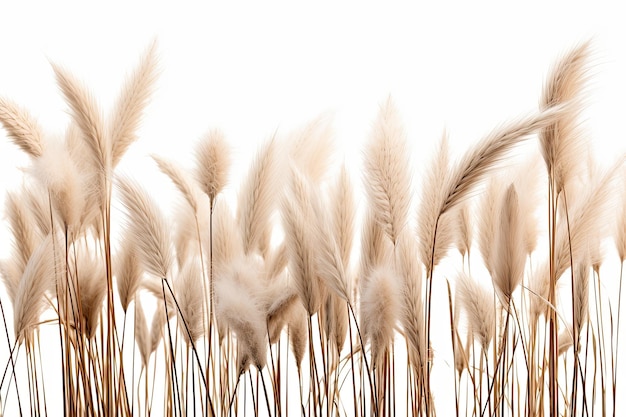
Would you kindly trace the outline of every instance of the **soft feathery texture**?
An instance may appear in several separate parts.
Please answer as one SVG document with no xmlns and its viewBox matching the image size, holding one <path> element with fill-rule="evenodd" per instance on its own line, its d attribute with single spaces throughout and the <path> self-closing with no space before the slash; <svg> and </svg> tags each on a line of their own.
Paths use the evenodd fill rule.
<svg viewBox="0 0 626 417">
<path fill-rule="evenodd" d="M 256 280 L 257 271 L 244 265 L 233 265 L 234 269 L 228 274 L 215 281 L 216 317 L 236 335 L 238 349 L 241 355 L 249 356 L 253 364 L 258 368 L 264 367 L 266 362 L 267 343 L 266 336 L 266 317 L 253 292 L 245 283 Z M 239 373 L 246 371 L 240 367 Z"/>
<path fill-rule="evenodd" d="M 139 64 L 126 81 L 115 103 L 108 127 L 110 136 L 111 156 L 112 168 L 118 164 L 132 143 L 137 140 L 136 131 L 140 124 L 143 112 L 149 100 L 158 74 L 157 65 L 156 42 L 152 42 L 142 57 Z"/>
<path fill-rule="evenodd" d="M 76 264 L 76 268 L 73 272 L 78 278 L 78 293 L 80 305 L 79 310 L 82 317 L 82 327 L 85 337 L 92 339 L 96 334 L 99 318 L 103 309 L 103 301 L 106 294 L 106 276 L 104 260 L 84 252 L 80 251 Z"/>
<path fill-rule="evenodd" d="M 297 305 L 292 312 L 288 319 L 288 329 L 290 346 L 299 372 L 300 372 L 303 359 L 305 354 L 308 341 L 307 320 L 308 320 L 307 313 L 303 306 Z"/>
<path fill-rule="evenodd" d="M 33 220 L 30 212 L 23 192 L 8 192 L 5 197 L 5 215 L 8 219 L 9 227 L 10 232 L 13 238 L 13 244 L 12 259 L 22 272 L 41 238 L 33 227 Z"/>
<path fill-rule="evenodd" d="M 174 292 L 180 311 L 177 310 L 180 331 L 184 339 L 188 345 L 192 344 L 204 335 L 204 320 L 205 316 L 203 299 L 204 295 L 202 280 L 200 260 L 196 258 L 190 258 L 183 266 L 177 278 L 174 282 Z"/>
<path fill-rule="evenodd" d="M 267 312 L 267 324 L 270 343 L 271 344 L 277 343 L 280 339 L 281 334 L 283 329 L 287 323 L 287 320 L 293 309 L 297 306 L 302 307 L 297 294 L 287 287 L 284 287 L 270 306 Z"/>
<path fill-rule="evenodd" d="M 121 177 L 117 182 L 117 187 L 121 195 L 121 201 L 127 212 L 127 223 L 129 227 L 129 236 L 138 252 L 146 271 L 158 278 L 165 279 L 169 277 L 173 263 L 173 258 L 168 224 L 159 207 L 145 189 L 132 179 Z"/>
<path fill-rule="evenodd" d="M 45 152 L 33 162 L 33 174 L 48 191 L 54 207 L 66 227 L 77 230 L 83 214 L 87 198 L 86 187 L 82 173 L 72 158 L 63 140 L 52 140 L 47 143 Z"/>
<path fill-rule="evenodd" d="M 17 261 L 13 258 L 0 260 L 0 278 L 11 303 L 14 304 L 17 291 L 24 269 L 19 266 Z"/>
<path fill-rule="evenodd" d="M 583 257 L 583 261 L 576 263 L 574 270 L 574 283 L 573 312 L 574 313 L 573 322 L 574 335 L 579 338 L 583 327 L 587 320 L 589 304 L 589 284 L 590 268 L 588 263 Z"/>
<path fill-rule="evenodd" d="M 420 249 L 419 256 L 428 273 L 432 272 L 433 268 L 441 261 L 454 241 L 453 222 L 449 216 L 443 216 L 441 209 L 446 197 L 445 185 L 449 174 L 449 156 L 447 135 L 445 131 L 440 141 L 437 152 L 431 163 L 432 168 L 428 170 L 424 177 L 420 202 L 417 213 L 417 232 L 420 239 Z"/>
<path fill-rule="evenodd" d="M 367 207 L 362 227 L 361 242 L 360 271 L 359 277 L 362 284 L 372 269 L 385 262 L 391 255 L 393 247 L 391 242 L 385 234 L 380 225 L 375 219 L 374 215 L 371 208 Z"/>
<path fill-rule="evenodd" d="M 504 191 L 504 186 L 502 182 L 499 178 L 494 178 L 489 181 L 485 192 L 480 197 L 477 213 L 477 237 L 478 247 L 485 266 L 491 275 L 493 276 L 495 269 L 496 258 L 495 253 L 495 247 L 498 234 L 498 226 L 499 214 L 498 212 Z"/>
<path fill-rule="evenodd" d="M 344 299 L 333 292 L 327 292 L 322 310 L 323 313 L 319 315 L 324 336 L 333 348 L 333 353 L 339 354 L 344 345 L 348 330 L 348 309 L 349 307 Z M 334 362 L 331 369 L 337 364 Z"/>
<path fill-rule="evenodd" d="M 341 167 L 338 178 L 334 184 L 331 193 L 331 203 L 333 226 L 333 234 L 337 242 L 344 268 L 348 268 L 353 245 L 356 211 L 356 206 L 353 188 L 350 177 L 344 163 Z"/>
<path fill-rule="evenodd" d="M 310 193 L 305 189 L 307 185 L 305 178 L 292 169 L 289 192 L 284 195 L 281 205 L 281 211 L 285 236 L 285 243 L 289 257 L 289 271 L 293 285 L 306 309 L 311 316 L 318 311 L 321 305 L 321 284 L 317 272 L 317 251 L 315 231 L 312 222 L 316 220 L 314 215 L 311 211 Z"/>
<path fill-rule="evenodd" d="M 474 190 L 477 185 L 482 182 L 489 173 L 493 171 L 514 147 L 541 129 L 551 125 L 572 108 L 567 104 L 550 107 L 540 112 L 513 120 L 497 127 L 466 152 L 462 158 L 453 166 L 447 179 L 444 189 L 445 198 L 439 211 L 443 214 L 448 211 L 467 198 Z"/>
<path fill-rule="evenodd" d="M 533 269 L 529 278 L 528 298 L 529 296 L 529 313 L 531 325 L 535 326 L 538 322 L 539 317 L 547 314 L 549 306 L 548 302 L 550 281 L 549 270 L 549 263 L 545 261 Z"/>
<path fill-rule="evenodd" d="M 81 182 L 84 186 L 85 190 L 84 194 L 85 200 L 80 222 L 82 227 L 87 228 L 90 226 L 96 236 L 102 236 L 102 225 L 100 215 L 106 204 L 105 200 L 106 194 L 104 179 L 98 166 L 92 162 L 90 150 L 83 139 L 82 134 L 80 130 L 75 123 L 70 123 L 65 132 L 65 144 L 71 158 L 71 162 L 75 165 L 81 176 Z"/>
<path fill-rule="evenodd" d="M 230 149 L 222 132 L 218 130 L 211 130 L 200 140 L 196 146 L 196 160 L 195 177 L 203 192 L 207 194 L 212 203 L 227 183 L 228 175 L 231 162 L 230 159 Z"/>
<path fill-rule="evenodd" d="M 398 301 L 398 280 L 394 270 L 390 265 L 383 265 L 372 270 L 362 290 L 360 312 L 360 327 L 365 343 L 370 342 L 372 364 L 375 369 L 383 358 L 393 340 L 396 325 L 400 312 L 400 305 Z"/>
<path fill-rule="evenodd" d="M 183 202 L 179 199 L 174 206 L 174 213 L 173 217 L 174 221 L 172 236 L 174 243 L 178 265 L 183 265 L 190 256 L 200 256 L 200 248 L 204 253 L 207 260 L 210 258 L 211 249 L 209 227 L 209 201 L 207 196 L 200 193 L 198 203 L 198 211 L 196 215 L 187 202 Z"/>
<path fill-rule="evenodd" d="M 574 102 L 575 106 L 548 125 L 541 128 L 539 136 L 540 147 L 548 172 L 555 184 L 557 194 L 562 190 L 575 173 L 576 166 L 580 161 L 581 147 L 584 143 L 585 135 L 582 134 L 578 117 L 581 110 L 583 89 L 588 77 L 587 63 L 590 53 L 590 42 L 585 42 L 574 48 L 556 63 L 544 86 L 539 106 L 544 109 L 566 102 Z"/>
<path fill-rule="evenodd" d="M 609 224 L 606 220 L 608 214 L 614 203 L 614 185 L 617 178 L 617 173 L 623 168 L 624 156 L 622 156 L 607 170 L 594 176 L 578 196 L 567 194 L 567 207 L 569 214 L 569 231 L 567 222 L 563 219 L 559 222 L 556 232 L 556 240 L 554 258 L 555 262 L 554 275 L 557 280 L 570 265 L 570 251 L 574 260 L 587 254 L 588 239 L 598 234 L 605 235 Z"/>
<path fill-rule="evenodd" d="M 24 196 L 30 212 L 34 219 L 34 223 L 41 236 L 45 236 L 49 234 L 52 228 L 51 223 L 51 217 L 56 222 L 59 219 L 54 219 L 57 214 L 54 210 L 51 216 L 50 210 L 48 196 L 43 185 L 36 183 L 27 185 L 23 188 Z"/>
<path fill-rule="evenodd" d="M 266 265 L 266 271 L 268 280 L 272 280 L 280 276 L 287 266 L 289 261 L 289 259 L 286 246 L 284 242 L 281 242 L 278 247 L 274 248 L 267 260 Z"/>
<path fill-rule="evenodd" d="M 53 271 L 54 261 L 52 249 L 52 238 L 49 236 L 41 242 L 31 256 L 25 268 L 15 293 L 13 306 L 14 328 L 15 337 L 18 342 L 26 340 L 30 340 L 30 336 L 39 323 L 40 317 L 47 305 L 47 301 L 44 294 L 53 287 L 54 283 L 53 279 Z"/>
<path fill-rule="evenodd" d="M 335 148 L 333 140 L 332 123 L 332 119 L 328 116 L 324 115 L 315 119 L 303 127 L 292 132 L 287 136 L 289 153 L 290 158 L 302 171 L 302 172 L 316 184 L 320 184 L 326 177 L 331 163 L 331 158 Z"/>
<path fill-rule="evenodd" d="M 191 179 L 185 170 L 174 163 L 162 157 L 155 155 L 150 156 L 156 163 L 161 172 L 170 178 L 170 179 L 182 195 L 193 211 L 197 215 L 199 206 L 200 192 L 195 183 Z"/>
<path fill-rule="evenodd" d="M 543 172 L 541 168 L 541 161 L 539 155 L 533 154 L 530 158 L 522 163 L 516 171 L 514 175 L 514 183 L 520 197 L 518 201 L 519 205 L 519 212 L 522 219 L 523 229 L 522 233 L 526 254 L 529 255 L 536 249 L 539 239 L 539 221 L 537 215 L 537 210 L 540 205 L 542 196 L 540 192 L 540 187 L 543 183 Z"/>
<path fill-rule="evenodd" d="M 418 249 L 416 241 L 408 232 L 403 232 L 396 247 L 395 258 L 396 269 L 400 277 L 400 297 L 398 301 L 400 305 L 399 319 L 409 348 L 409 358 L 415 369 L 421 372 L 426 364 L 425 324 L 424 317 L 422 269 L 418 262 Z"/>
<path fill-rule="evenodd" d="M 4 127 L 10 140 L 32 158 L 36 158 L 42 155 L 45 145 L 43 139 L 43 130 L 33 116 L 25 109 L 8 99 L 0 97 L 0 122 Z"/>
<path fill-rule="evenodd" d="M 150 332 L 143 307 L 139 296 L 135 300 L 134 312 L 135 310 L 134 336 L 141 358 L 143 367 L 147 367 L 151 353 L 151 343 Z"/>
<path fill-rule="evenodd" d="M 495 240 L 494 255 L 494 269 L 492 275 L 494 287 L 501 303 L 508 308 L 513 293 L 522 281 L 524 271 L 526 254 L 523 237 L 523 225 L 519 205 L 519 199 L 515 188 L 512 183 L 504 193 L 500 204 L 499 217 L 499 226 Z"/>
<path fill-rule="evenodd" d="M 228 204 L 225 200 L 219 199 L 215 205 L 213 219 L 213 243 L 212 247 L 213 253 L 213 260 L 216 270 L 222 266 L 227 264 L 234 259 L 243 255 L 244 251 L 240 231 L 232 212 Z"/>
<path fill-rule="evenodd" d="M 326 286 L 333 291 L 347 302 L 350 302 L 350 286 L 339 246 L 337 240 L 332 238 L 333 234 L 332 225 L 332 219 L 327 213 L 329 209 L 321 204 L 313 204 L 312 209 L 314 216 L 312 223 L 317 249 L 317 262 L 316 266 L 319 275 Z M 319 190 L 312 189 L 313 195 L 319 194 Z"/>
<path fill-rule="evenodd" d="M 469 202 L 464 202 L 456 212 L 456 225 L 455 229 L 457 233 L 455 235 L 456 239 L 455 240 L 457 248 L 462 257 L 464 257 L 469 254 L 471 248 L 473 236 L 473 230 L 471 206 L 470 206 Z"/>
<path fill-rule="evenodd" d="M 134 298 L 141 284 L 143 274 L 143 270 L 141 264 L 141 260 L 130 238 L 124 238 L 122 243 L 114 259 L 114 269 L 117 285 L 118 293 L 123 310 L 127 312 L 129 304 Z"/>
<path fill-rule="evenodd" d="M 82 132 L 82 136 L 90 151 L 91 158 L 96 165 L 103 176 L 107 175 L 111 166 L 111 147 L 109 142 L 105 133 L 105 127 L 102 113 L 95 99 L 87 88 L 65 69 L 55 64 L 51 64 L 56 78 L 57 83 L 62 92 L 65 99 L 70 108 L 70 114 L 73 120 Z"/>
<path fill-rule="evenodd" d="M 364 184 L 369 202 L 373 209 L 375 217 L 389 238 L 395 243 L 401 230 L 406 226 L 411 199 L 411 180 L 409 154 L 406 141 L 406 135 L 399 119 L 396 108 L 390 99 L 381 107 L 378 117 L 364 152 Z"/>
<path fill-rule="evenodd" d="M 150 354 L 156 351 L 160 343 L 163 338 L 164 332 L 164 327 L 166 324 L 168 319 L 166 313 L 163 301 L 157 301 L 156 309 L 153 316 L 151 325 L 150 330 Z"/>
<path fill-rule="evenodd" d="M 263 145 L 256 156 L 243 183 L 239 193 L 237 218 L 241 232 L 244 252 L 247 254 L 268 246 L 264 240 L 271 236 L 268 232 L 272 224 L 270 220 L 275 208 L 276 197 L 281 191 L 280 163 L 278 141 L 273 138 Z"/>
<path fill-rule="evenodd" d="M 464 273 L 460 273 L 456 282 L 456 300 L 467 316 L 470 329 L 474 339 L 478 341 L 483 350 L 487 350 L 492 339 L 495 333 L 496 318 L 493 292 L 480 285 L 468 275 Z"/>
</svg>

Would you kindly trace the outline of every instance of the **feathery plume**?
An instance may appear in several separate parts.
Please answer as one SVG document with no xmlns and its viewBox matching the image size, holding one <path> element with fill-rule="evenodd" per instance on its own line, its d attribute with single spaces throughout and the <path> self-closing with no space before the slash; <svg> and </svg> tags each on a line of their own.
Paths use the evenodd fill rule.
<svg viewBox="0 0 626 417">
<path fill-rule="evenodd" d="M 300 209 L 291 198 L 284 198 L 282 202 L 282 210 L 283 226 L 285 230 L 285 243 L 289 257 L 289 272 L 295 289 L 308 313 L 312 315 L 319 310 L 321 303 L 320 287 L 315 268 L 316 262 L 316 258 L 314 234 L 304 215 Z"/>
<path fill-rule="evenodd" d="M 422 270 L 418 262 L 418 250 L 416 241 L 408 232 L 404 232 L 400 236 L 396 250 L 396 269 L 401 277 L 399 318 L 409 349 L 409 359 L 417 371 L 422 371 L 426 363 L 426 346 L 424 330 L 425 326 L 422 290 Z"/>
<path fill-rule="evenodd" d="M 117 282 L 118 293 L 123 310 L 127 312 L 130 302 L 134 299 L 141 284 L 143 274 L 140 257 L 135 248 L 130 237 L 123 239 L 121 247 L 118 252 L 115 261 L 115 274 Z"/>
<path fill-rule="evenodd" d="M 477 221 L 478 219 L 478 245 L 484 264 L 492 277 L 494 273 L 496 260 L 495 248 L 499 224 L 499 215 L 498 211 L 504 190 L 502 182 L 498 178 L 494 178 L 489 181 L 485 192 L 480 197 Z"/>
<path fill-rule="evenodd" d="M 223 200 L 218 200 L 214 210 L 213 250 L 213 260 L 216 269 L 228 264 L 234 259 L 244 255 L 243 244 L 239 229 L 233 215 L 227 202 Z"/>
<path fill-rule="evenodd" d="M 113 113 L 108 126 L 110 134 L 111 160 L 113 169 L 118 164 L 129 147 L 137 139 L 136 131 L 141 121 L 143 111 L 147 104 L 158 74 L 157 67 L 156 42 L 153 42 L 144 53 L 138 66 L 127 80 L 115 104 Z"/>
<path fill-rule="evenodd" d="M 480 285 L 465 273 L 460 273 L 457 279 L 456 286 L 456 298 L 459 302 L 461 307 L 467 316 L 471 332 L 480 344 L 483 350 L 487 349 L 495 333 L 495 326 L 496 320 L 493 294 L 488 290 Z"/>
<path fill-rule="evenodd" d="M 194 183 L 190 179 L 185 171 L 174 163 L 156 155 L 151 155 L 152 158 L 156 163 L 162 173 L 169 177 L 196 215 L 197 215 L 198 211 L 200 195 L 199 191 Z"/>
<path fill-rule="evenodd" d="M 379 364 L 392 341 L 399 313 L 397 278 L 390 266 L 382 266 L 373 270 L 364 285 L 361 297 L 361 322 L 360 326 L 364 341 L 370 343 L 372 362 L 374 368 Z"/>
<path fill-rule="evenodd" d="M 282 204 L 282 213 L 285 232 L 285 242 L 289 254 L 290 264 L 289 270 L 293 284 L 310 316 L 318 311 L 324 301 L 322 280 L 328 284 L 341 296 L 348 300 L 346 296 L 348 289 L 338 252 L 334 240 L 328 239 L 329 233 L 324 230 L 328 225 L 322 216 L 322 209 L 318 200 L 314 199 L 313 184 L 293 166 L 291 166 L 289 186 L 283 197 Z"/>
<path fill-rule="evenodd" d="M 67 103 L 70 106 L 72 118 L 83 134 L 83 138 L 90 149 L 93 160 L 98 167 L 102 175 L 107 175 L 111 165 L 111 148 L 105 134 L 105 130 L 102 113 L 94 98 L 84 85 L 74 78 L 74 76 L 64 69 L 56 64 L 52 63 L 52 67 L 56 77 L 57 83 L 62 92 Z"/>
<path fill-rule="evenodd" d="M 126 209 L 130 228 L 129 235 L 140 256 L 146 271 L 156 277 L 164 279 L 168 278 L 173 264 L 169 228 L 165 219 L 155 202 L 141 186 L 129 178 L 120 178 L 117 182 L 117 186 L 121 194 L 121 202 Z"/>
<path fill-rule="evenodd" d="M 254 160 L 240 191 L 238 201 L 238 213 L 237 217 L 241 231 L 243 242 L 244 253 L 248 254 L 268 245 L 262 240 L 269 237 L 268 230 L 271 224 L 270 219 L 275 207 L 275 197 L 280 191 L 280 183 L 279 156 L 276 138 L 272 138 L 264 144 Z"/>
<path fill-rule="evenodd" d="M 512 121 L 496 128 L 471 148 L 453 168 L 445 185 L 444 200 L 440 210 L 442 214 L 448 211 L 467 198 L 477 184 L 483 180 L 514 147 L 534 133 L 541 129 L 551 125 L 571 108 L 567 105 L 560 105 L 551 107 L 541 112 Z"/>
<path fill-rule="evenodd" d="M 53 212 L 51 217 L 50 208 L 48 204 L 48 196 L 43 186 L 39 184 L 31 184 L 23 188 L 24 197 L 27 203 L 30 212 L 34 219 L 34 223 L 41 236 L 47 236 L 51 231 L 51 218 L 55 216 L 57 212 Z"/>
<path fill-rule="evenodd" d="M 32 158 L 40 157 L 43 153 L 45 145 L 43 139 L 43 130 L 33 116 L 25 109 L 8 99 L 0 97 L 0 120 L 12 142 L 25 152 Z"/>
<path fill-rule="evenodd" d="M 366 146 L 364 165 L 365 172 L 364 185 L 377 222 L 381 225 L 388 237 L 395 243 L 400 232 L 405 226 L 408 220 L 408 211 L 410 206 L 411 190 L 410 164 L 406 141 L 406 136 L 401 125 L 397 111 L 389 98 L 381 108 L 369 142 Z"/>
<path fill-rule="evenodd" d="M 141 358 L 143 367 L 147 367 L 151 353 L 151 341 L 150 332 L 147 323 L 144 310 L 140 301 L 140 297 L 135 297 L 135 328 L 134 335 Z"/>
<path fill-rule="evenodd" d="M 604 236 L 607 232 L 608 222 L 604 221 L 608 210 L 614 202 L 614 183 L 616 179 L 616 174 L 623 166 L 625 156 L 621 156 L 607 171 L 595 175 L 577 200 L 573 202 L 568 199 L 569 221 L 569 232 L 567 222 L 560 222 L 556 231 L 555 264 L 554 269 L 557 280 L 570 265 L 570 251 L 574 259 L 579 259 L 582 254 L 586 254 L 588 239 L 597 234 Z"/>
<path fill-rule="evenodd" d="M 201 338 L 204 334 L 204 319 L 205 315 L 204 311 L 202 278 L 199 259 L 191 258 L 185 264 L 179 274 L 178 278 L 174 282 L 174 290 L 180 311 L 176 310 L 179 317 L 179 325 L 182 336 L 188 345 L 192 345 L 197 340 Z"/>
<path fill-rule="evenodd" d="M 363 222 L 363 227 L 361 241 L 360 276 L 364 279 L 369 275 L 371 270 L 385 262 L 392 252 L 392 243 L 384 233 L 380 224 L 376 221 L 371 208 L 366 208 L 365 218 Z"/>
<path fill-rule="evenodd" d="M 495 256 L 493 266 L 492 279 L 501 303 L 507 308 L 513 293 L 522 281 L 525 263 L 525 251 L 522 232 L 524 230 L 519 209 L 518 195 L 512 183 L 505 192 L 500 205 L 499 220 L 499 226 L 495 241 L 494 254 Z"/>
<path fill-rule="evenodd" d="M 555 182 L 557 195 L 562 190 L 575 171 L 575 166 L 580 160 L 579 156 L 584 140 L 577 118 L 581 110 L 582 92 L 588 77 L 587 61 L 590 53 L 590 42 L 585 42 L 573 49 L 558 62 L 552 71 L 544 87 L 540 102 L 540 109 L 546 109 L 567 102 L 574 103 L 568 111 L 564 112 L 555 120 L 540 129 L 539 139 L 541 152 L 551 179 Z"/>
<path fill-rule="evenodd" d="M 444 131 L 440 142 L 438 151 L 432 163 L 432 168 L 425 175 L 422 189 L 421 200 L 417 214 L 418 236 L 420 236 L 420 249 L 419 256 L 427 271 L 431 271 L 446 254 L 453 242 L 452 219 L 448 216 L 442 217 L 441 208 L 446 197 L 445 192 L 446 179 L 449 174 L 449 157 L 447 133 Z"/>
<path fill-rule="evenodd" d="M 333 234 L 336 238 L 337 243 L 343 264 L 345 269 L 349 266 L 350 256 L 352 249 L 356 211 L 352 185 L 345 164 L 343 164 L 340 170 L 338 178 L 331 192 L 331 200 L 333 216 Z"/>
<path fill-rule="evenodd" d="M 464 257 L 469 254 L 472 243 L 473 235 L 470 206 L 469 201 L 461 204 L 456 216 L 457 221 L 456 230 L 457 230 L 456 237 L 456 246 L 462 257 Z"/>
<path fill-rule="evenodd" d="M 14 258 L 0 260 L 0 276 L 6 292 L 12 304 L 14 305 L 17 291 L 24 269 L 20 267 Z"/>
<path fill-rule="evenodd" d="M 156 351 L 160 343 L 163 338 L 164 332 L 164 327 L 168 320 L 165 309 L 164 304 L 162 301 L 162 296 L 159 298 L 157 298 L 157 305 L 153 317 L 150 330 L 150 354 Z M 172 310 L 170 309 L 168 312 Z"/>
<path fill-rule="evenodd" d="M 33 220 L 22 192 L 20 196 L 15 192 L 7 192 L 5 199 L 5 213 L 9 221 L 9 228 L 13 237 L 14 259 L 22 273 L 37 245 L 38 241 L 37 231 L 32 229 Z"/>
<path fill-rule="evenodd" d="M 302 128 L 295 131 L 287 137 L 290 142 L 289 155 L 294 164 L 315 184 L 320 184 L 324 179 L 330 165 L 332 153 L 335 147 L 333 142 L 332 125 L 332 119 L 326 116 L 320 116 Z"/>
<path fill-rule="evenodd" d="M 76 270 L 74 271 L 78 278 L 78 293 L 80 302 L 80 306 L 79 310 L 83 320 L 82 329 L 87 338 L 91 340 L 95 336 L 99 318 L 103 308 L 103 301 L 106 294 L 106 273 L 104 267 L 104 260 L 92 257 L 90 254 L 81 252 L 77 259 Z"/>
<path fill-rule="evenodd" d="M 289 339 L 290 345 L 298 370 L 300 371 L 306 350 L 307 342 L 308 344 L 307 319 L 307 311 L 299 304 L 293 311 L 288 319 Z"/>
<path fill-rule="evenodd" d="M 18 342 L 30 340 L 30 336 L 35 327 L 39 324 L 40 317 L 44 310 L 47 304 L 44 294 L 53 287 L 52 275 L 53 269 L 52 238 L 49 236 L 42 241 L 32 254 L 25 268 L 15 293 L 13 308 L 15 338 Z"/>
<path fill-rule="evenodd" d="M 216 197 L 221 191 L 226 184 L 230 165 L 230 149 L 226 141 L 222 132 L 218 130 L 212 130 L 199 141 L 196 147 L 196 164 L 195 177 L 203 192 L 207 194 L 211 202 L 214 202 Z"/>
<path fill-rule="evenodd" d="M 86 186 L 82 173 L 72 158 L 64 141 L 54 140 L 48 142 L 44 153 L 34 161 L 33 168 L 35 177 L 46 187 L 53 204 L 65 226 L 77 231 L 84 213 L 85 203 L 87 199 Z"/>
<path fill-rule="evenodd" d="M 589 303 L 589 283 L 590 269 L 587 261 L 583 260 L 582 262 L 577 263 L 574 269 L 575 272 L 574 277 L 575 278 L 574 282 L 573 313 L 574 313 L 573 322 L 574 335 L 579 338 L 583 327 L 587 320 Z"/>
<path fill-rule="evenodd" d="M 253 364 L 259 369 L 265 366 L 267 347 L 265 314 L 250 289 L 244 283 L 254 279 L 255 271 L 241 265 L 236 265 L 233 271 L 234 276 L 229 277 L 225 276 L 215 281 L 215 289 L 216 313 L 218 320 L 225 324 L 235 333 L 240 357 L 249 357 Z M 239 373 L 244 372 L 246 368 L 240 368 Z M 239 365 L 244 365 L 241 360 Z"/>
</svg>

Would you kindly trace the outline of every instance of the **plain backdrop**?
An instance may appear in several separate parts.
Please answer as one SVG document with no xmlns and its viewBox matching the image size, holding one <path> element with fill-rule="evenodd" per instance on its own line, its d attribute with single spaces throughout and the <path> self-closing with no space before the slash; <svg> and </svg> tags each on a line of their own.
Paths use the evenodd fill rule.
<svg viewBox="0 0 626 417">
<path fill-rule="evenodd" d="M 160 74 L 151 103 L 147 107 L 137 143 L 132 146 L 120 167 L 166 201 L 172 188 L 147 156 L 154 153 L 191 166 L 195 141 L 211 128 L 221 128 L 233 147 L 235 163 L 229 192 L 234 192 L 256 146 L 276 132 L 283 134 L 321 115 L 332 118 L 339 157 L 349 164 L 356 179 L 360 178 L 359 165 L 361 145 L 367 138 L 380 106 L 390 95 L 401 114 L 411 146 L 416 184 L 444 128 L 449 132 L 453 151 L 459 154 L 497 124 L 536 109 L 541 88 L 552 63 L 567 50 L 588 39 L 593 39 L 592 81 L 588 87 L 587 105 L 582 118 L 593 149 L 600 160 L 608 162 L 625 150 L 626 29 L 621 8 L 616 4 L 560 2 L 523 2 L 513 6 L 498 2 L 330 2 L 326 3 L 274 2 L 99 2 L 55 2 L 0 4 L 0 95 L 13 99 L 30 110 L 51 135 L 61 134 L 68 121 L 67 109 L 55 84 L 50 62 L 62 64 L 88 85 L 106 113 L 110 109 L 126 75 L 138 63 L 139 56 L 153 40 L 157 39 Z M 0 129 L 0 204 L 5 191 L 20 186 L 28 161 Z M 4 223 L 0 229 L 0 256 L 7 256 L 10 243 Z M 4 363 L 6 346 L 2 344 L 0 362 Z"/>
</svg>

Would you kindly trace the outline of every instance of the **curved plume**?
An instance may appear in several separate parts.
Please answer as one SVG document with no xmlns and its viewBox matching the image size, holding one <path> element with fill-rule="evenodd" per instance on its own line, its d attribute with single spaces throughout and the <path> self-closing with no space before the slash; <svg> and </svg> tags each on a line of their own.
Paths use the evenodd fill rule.
<svg viewBox="0 0 626 417">
<path fill-rule="evenodd" d="M 365 150 L 364 161 L 364 186 L 375 217 L 389 238 L 395 243 L 401 230 L 406 226 L 411 196 L 411 183 L 409 154 L 406 142 L 406 136 L 401 125 L 395 107 L 389 98 L 386 103 L 381 107 L 377 121 Z"/>
<path fill-rule="evenodd" d="M 519 208 L 519 202 L 517 193 L 512 183 L 505 192 L 501 201 L 499 215 L 499 226 L 495 242 L 494 258 L 492 278 L 494 285 L 502 305 L 508 306 L 513 293 L 522 281 L 525 263 L 525 250 L 523 238 L 523 226 Z"/>
<path fill-rule="evenodd" d="M 45 309 L 47 304 L 47 300 L 44 296 L 45 292 L 53 288 L 54 284 L 53 278 L 54 262 L 52 250 L 52 238 L 49 236 L 41 242 L 30 258 L 25 268 L 16 290 L 13 307 L 14 325 L 15 336 L 17 341 L 30 340 L 30 335 L 34 329 L 39 323 L 41 315 Z"/>
<path fill-rule="evenodd" d="M 222 132 L 218 130 L 212 130 L 200 140 L 196 146 L 196 160 L 195 177 L 203 192 L 207 194 L 211 202 L 214 202 L 215 198 L 219 194 L 226 184 L 231 161 L 230 160 L 230 149 Z"/>
<path fill-rule="evenodd" d="M 138 66 L 127 80 L 115 104 L 113 113 L 108 126 L 110 134 L 111 160 L 113 169 L 118 164 L 129 147 L 137 139 L 136 131 L 141 121 L 143 111 L 147 104 L 158 74 L 157 67 L 156 42 L 153 42 L 144 53 Z"/>
<path fill-rule="evenodd" d="M 280 178 L 278 144 L 277 139 L 273 138 L 263 145 L 254 160 L 240 191 L 238 199 L 238 212 L 237 216 L 243 241 L 243 247 L 246 254 L 256 250 L 262 251 L 267 248 L 269 242 L 264 241 L 270 237 L 269 229 L 271 224 L 270 218 L 275 208 L 276 195 L 280 194 Z"/>
<path fill-rule="evenodd" d="M 0 97 L 0 121 L 7 132 L 8 136 L 13 142 L 16 145 L 31 157 L 36 158 L 42 156 L 44 149 L 43 130 L 33 116 L 25 109 L 8 99 Z"/>
<path fill-rule="evenodd" d="M 127 223 L 130 227 L 129 235 L 143 262 L 145 270 L 156 277 L 164 279 L 168 278 L 173 264 L 173 259 L 168 225 L 158 206 L 148 194 L 145 189 L 129 178 L 120 178 L 117 182 L 117 186 L 121 194 L 121 201 L 127 211 Z"/>
<path fill-rule="evenodd" d="M 588 76 L 587 62 L 590 54 L 590 42 L 585 42 L 572 50 L 557 63 L 545 84 L 540 101 L 540 108 L 544 109 L 567 102 L 574 102 L 569 111 L 563 113 L 560 117 L 541 129 L 539 136 L 540 148 L 550 176 L 555 183 L 557 195 L 565 187 L 567 182 L 572 176 L 579 161 L 584 139 L 579 126 L 578 115 L 581 110 L 583 88 Z"/>
</svg>

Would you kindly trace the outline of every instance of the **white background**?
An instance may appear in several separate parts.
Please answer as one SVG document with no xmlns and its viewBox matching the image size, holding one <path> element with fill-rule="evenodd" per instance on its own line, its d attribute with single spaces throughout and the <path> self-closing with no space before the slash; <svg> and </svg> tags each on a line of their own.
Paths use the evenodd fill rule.
<svg viewBox="0 0 626 417">
<path fill-rule="evenodd" d="M 444 127 L 449 131 L 454 152 L 461 152 L 500 122 L 536 109 L 542 84 L 554 60 L 577 43 L 593 38 L 593 80 L 588 89 L 588 106 L 583 116 L 593 150 L 604 161 L 625 150 L 626 32 L 623 13 L 616 5 L 526 2 L 518 6 L 504 6 L 499 2 L 439 2 L 435 5 L 401 3 L 359 4 L 232 3 L 228 5 L 146 2 L 103 2 L 99 6 L 59 2 L 0 5 L 0 94 L 26 106 L 50 134 L 60 134 L 68 122 L 67 110 L 55 84 L 49 61 L 65 66 L 89 86 L 105 111 L 109 110 L 125 78 L 151 41 L 157 38 L 161 72 L 151 104 L 147 107 L 138 142 L 130 150 L 119 169 L 135 176 L 156 193 L 171 186 L 146 156 L 154 152 L 190 166 L 194 142 L 210 128 L 220 127 L 233 146 L 236 164 L 230 193 L 234 190 L 255 146 L 275 132 L 285 133 L 324 113 L 333 117 L 339 152 L 359 175 L 360 144 L 366 139 L 381 103 L 390 95 L 400 110 L 413 151 L 416 182 Z M 19 186 L 28 161 L 0 130 L 0 193 Z M 7 256 L 9 245 L 5 227 L 0 228 L 0 256 Z M 0 362 L 5 360 L 4 345 Z"/>
</svg>

